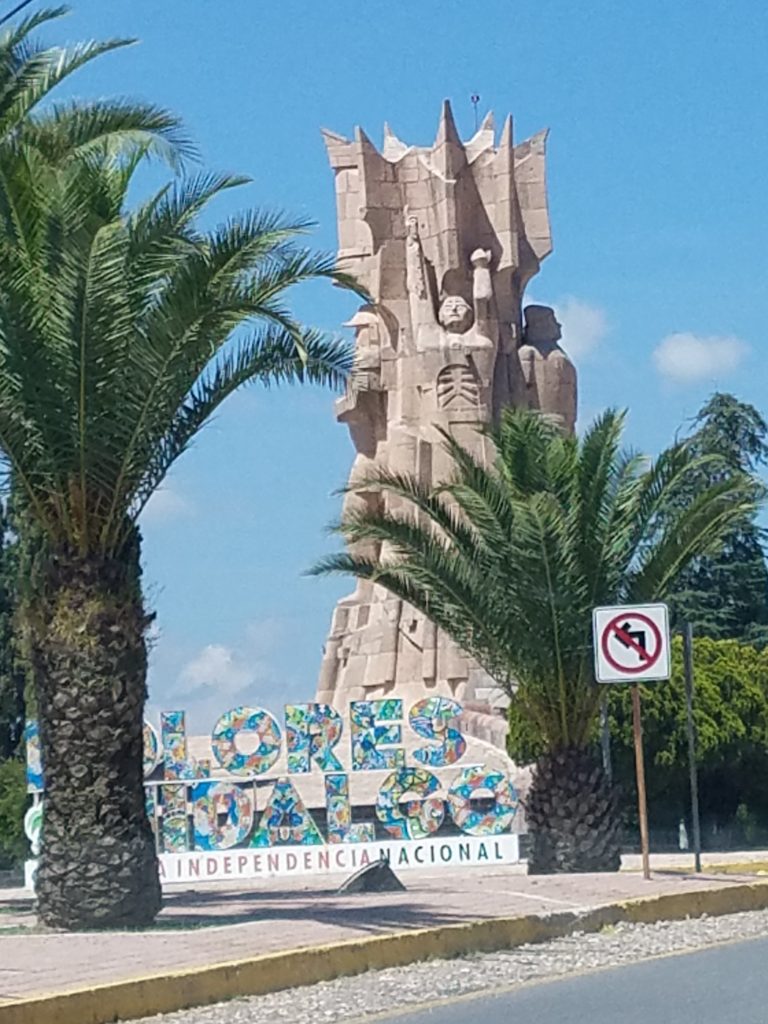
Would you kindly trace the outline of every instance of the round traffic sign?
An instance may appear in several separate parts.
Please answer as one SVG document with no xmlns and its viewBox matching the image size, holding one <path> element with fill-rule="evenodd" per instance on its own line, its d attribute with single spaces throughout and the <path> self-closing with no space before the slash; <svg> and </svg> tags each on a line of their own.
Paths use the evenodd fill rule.
<svg viewBox="0 0 768 1024">
<path fill-rule="evenodd" d="M 600 641 L 602 653 L 609 665 L 618 672 L 631 676 L 639 676 L 653 667 L 659 659 L 663 649 L 663 640 L 661 632 L 656 623 L 648 616 L 637 611 L 632 611 L 613 617 L 603 629 Z"/>
</svg>

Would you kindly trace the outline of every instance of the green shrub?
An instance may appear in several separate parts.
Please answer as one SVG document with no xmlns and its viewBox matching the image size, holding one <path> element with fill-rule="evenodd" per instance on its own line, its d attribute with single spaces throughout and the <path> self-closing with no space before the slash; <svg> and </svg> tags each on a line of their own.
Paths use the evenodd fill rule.
<svg viewBox="0 0 768 1024">
<path fill-rule="evenodd" d="M 768 669 L 768 650 L 759 651 L 738 641 L 697 638 L 694 643 L 695 702 L 694 715 L 698 737 L 699 792 L 702 818 L 717 826 L 737 824 L 756 838 L 768 825 Z M 681 638 L 673 639 L 672 679 L 642 687 L 642 712 L 649 812 L 652 825 L 669 828 L 688 816 L 690 800 L 686 705 Z M 610 705 L 614 774 L 622 789 L 627 819 L 634 819 L 636 795 L 630 688 L 610 687 Z"/>
<path fill-rule="evenodd" d="M 28 798 L 26 790 L 25 771 L 23 763 L 18 758 L 0 762 L 0 870 L 7 870 L 18 865 L 27 857 L 28 847 L 23 828 L 23 820 Z"/>
</svg>

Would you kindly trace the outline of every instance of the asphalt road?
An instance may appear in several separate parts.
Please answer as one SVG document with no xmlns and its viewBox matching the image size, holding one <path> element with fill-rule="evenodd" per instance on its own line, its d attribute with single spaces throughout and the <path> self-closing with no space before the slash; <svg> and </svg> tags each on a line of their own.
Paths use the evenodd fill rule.
<svg viewBox="0 0 768 1024">
<path fill-rule="evenodd" d="M 768 1020 L 768 939 L 758 939 L 640 963 L 560 980 L 537 983 L 494 997 L 473 998 L 386 1019 L 394 1024 L 508 1024 L 514 1022 L 537 1024 L 731 1024 L 766 1024 Z"/>
</svg>

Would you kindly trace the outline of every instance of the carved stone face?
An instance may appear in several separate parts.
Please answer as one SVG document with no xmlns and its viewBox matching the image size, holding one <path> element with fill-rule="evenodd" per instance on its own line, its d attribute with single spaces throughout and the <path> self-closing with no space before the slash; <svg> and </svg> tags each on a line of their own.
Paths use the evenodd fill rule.
<svg viewBox="0 0 768 1024">
<path fill-rule="evenodd" d="M 561 324 L 557 321 L 554 311 L 551 307 L 532 305 L 527 307 L 524 312 L 526 325 L 525 334 L 528 341 L 535 343 L 556 343 L 561 340 L 562 336 Z"/>
<path fill-rule="evenodd" d="M 438 318 L 441 325 L 447 330 L 454 333 L 464 333 L 471 327 L 473 320 L 473 312 L 468 303 L 460 296 L 452 295 L 445 298 L 439 308 Z"/>
</svg>

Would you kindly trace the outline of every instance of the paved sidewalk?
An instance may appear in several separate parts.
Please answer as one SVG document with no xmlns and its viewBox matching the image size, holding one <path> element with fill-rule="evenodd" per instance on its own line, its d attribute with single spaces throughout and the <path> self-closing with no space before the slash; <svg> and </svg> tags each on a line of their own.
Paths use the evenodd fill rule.
<svg viewBox="0 0 768 1024">
<path fill-rule="evenodd" d="M 619 874 L 528 877 L 520 865 L 486 871 L 477 869 L 456 873 L 445 871 L 407 875 L 405 893 L 335 896 L 333 889 L 342 879 L 325 879 L 326 889 L 309 888 L 309 880 L 275 888 L 262 882 L 248 887 L 211 886 L 195 891 L 170 889 L 156 928 L 145 932 L 116 932 L 67 935 L 37 931 L 29 897 L 0 890 L 0 1002 L 154 974 L 170 969 L 208 965 L 274 952 L 408 929 L 535 913 L 591 908 L 619 900 L 738 884 L 746 880 L 743 875 L 698 876 L 659 872 L 647 883 L 638 872 L 626 871 Z"/>
</svg>

